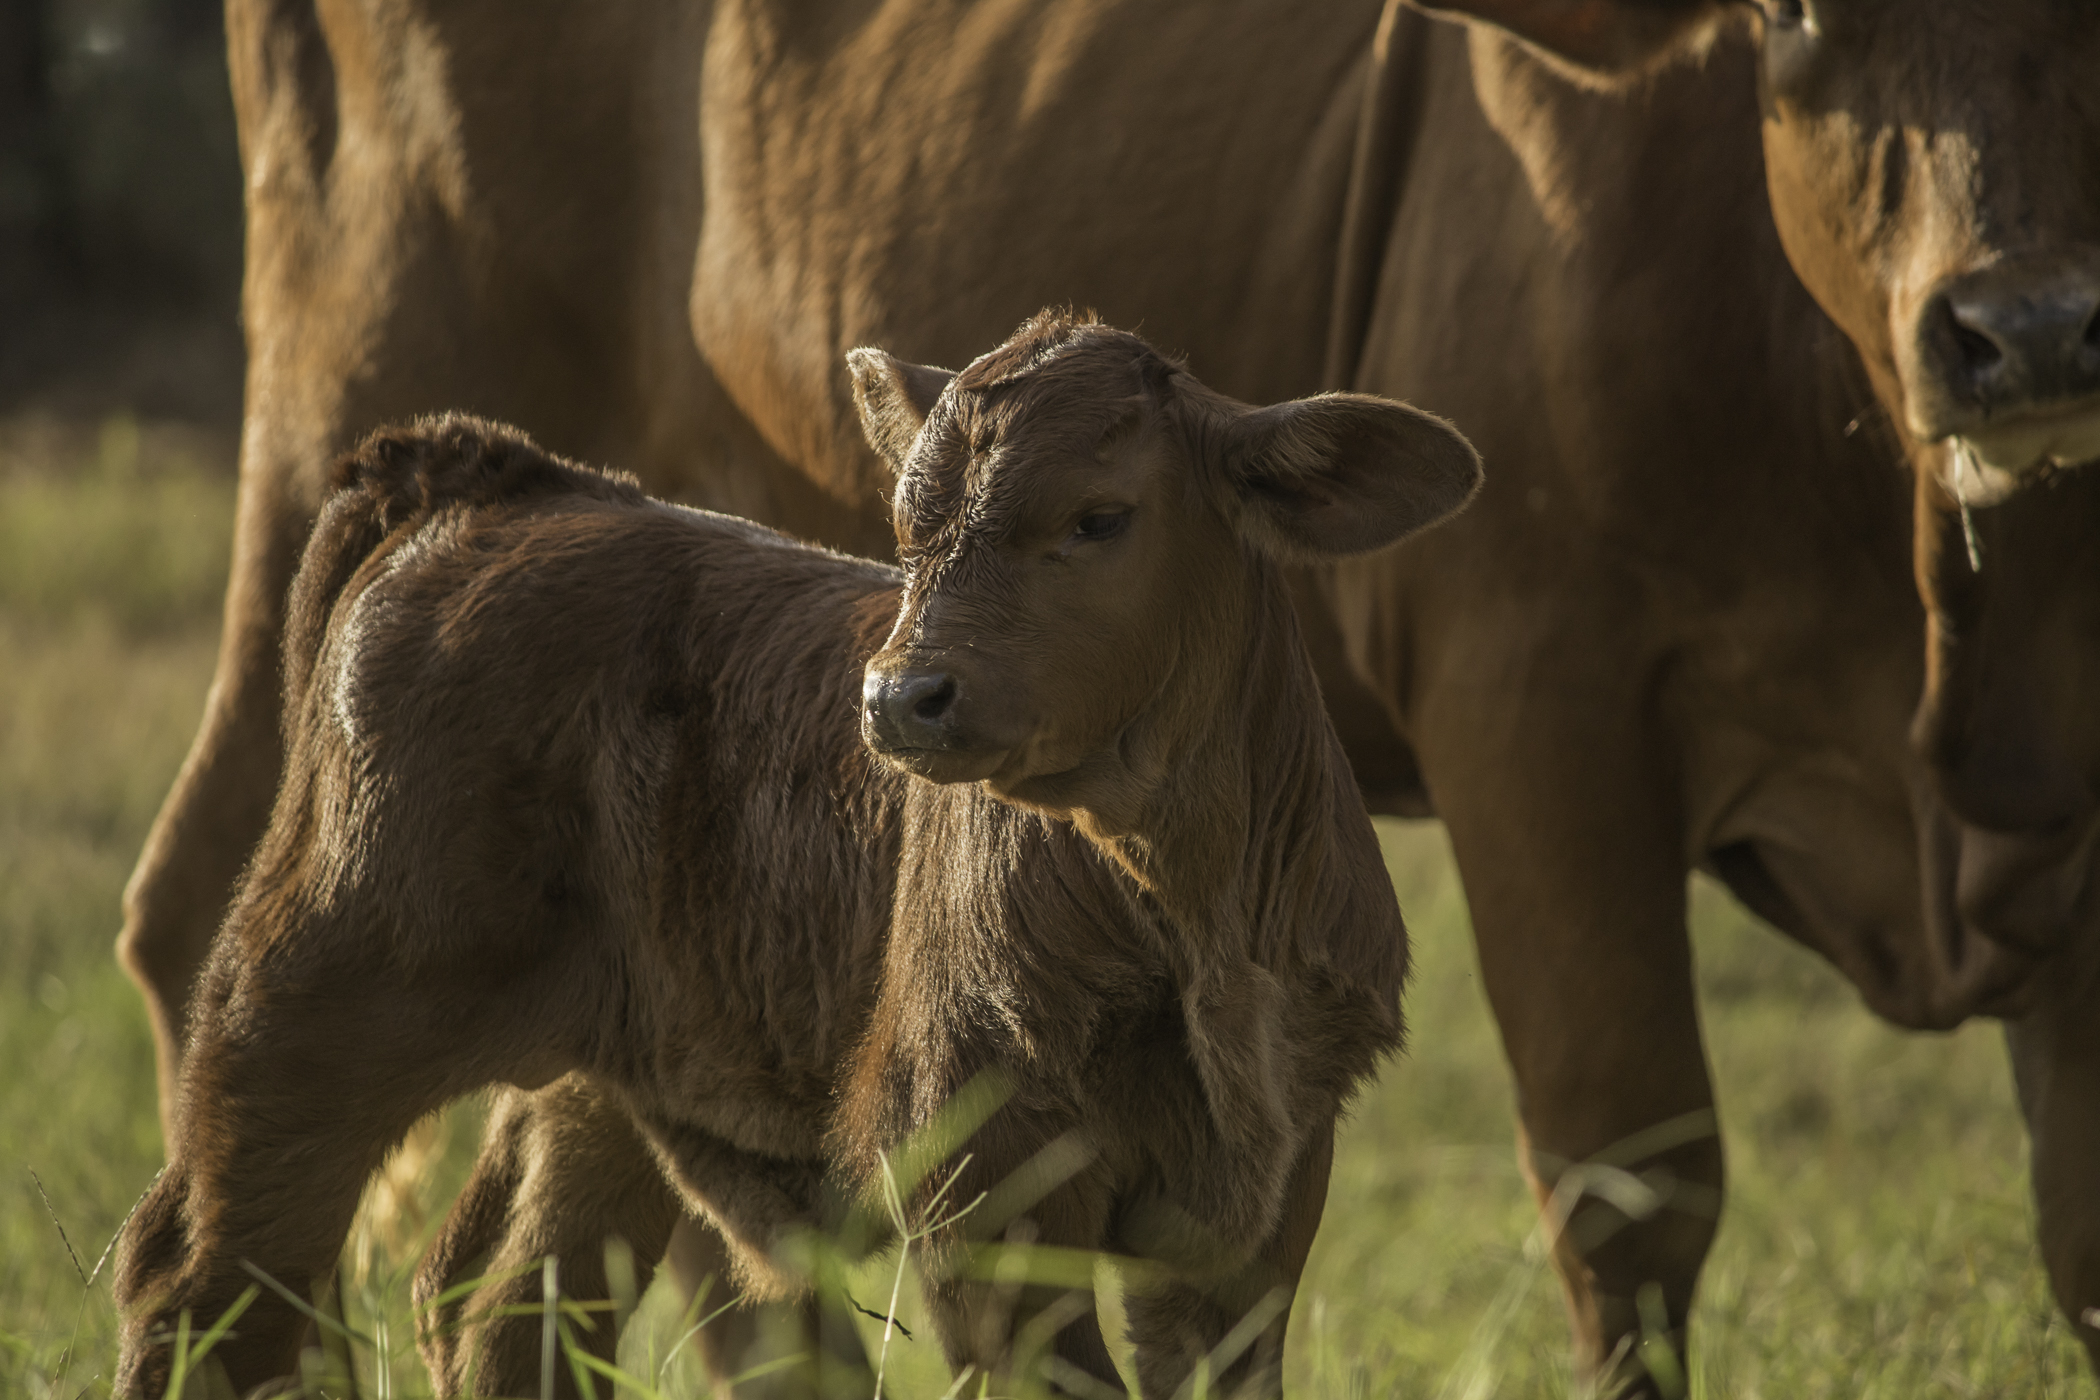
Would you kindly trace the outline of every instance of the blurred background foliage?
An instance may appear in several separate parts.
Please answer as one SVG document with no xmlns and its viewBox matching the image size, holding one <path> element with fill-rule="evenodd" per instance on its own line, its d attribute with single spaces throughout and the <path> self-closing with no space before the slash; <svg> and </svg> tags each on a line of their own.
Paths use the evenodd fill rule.
<svg viewBox="0 0 2100 1400">
<path fill-rule="evenodd" d="M 242 245 L 241 179 L 227 76 L 223 14 L 218 0 L 0 0 L 0 415 L 34 408 L 68 417 L 98 417 L 117 411 L 229 426 L 238 420 L 242 355 L 238 314 Z"/>
</svg>

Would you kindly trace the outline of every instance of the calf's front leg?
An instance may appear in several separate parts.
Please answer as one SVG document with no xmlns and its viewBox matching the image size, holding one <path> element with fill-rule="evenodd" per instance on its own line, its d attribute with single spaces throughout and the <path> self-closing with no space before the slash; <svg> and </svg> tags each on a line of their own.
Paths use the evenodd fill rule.
<svg viewBox="0 0 2100 1400">
<path fill-rule="evenodd" d="M 1273 1397 L 1282 1395 L 1281 1364 L 1289 1311 L 1324 1209 L 1333 1158 L 1333 1123 L 1314 1127 L 1287 1177 L 1281 1214 L 1275 1229 L 1245 1263 L 1224 1277 L 1196 1282 L 1176 1280 L 1131 1292 L 1125 1303 L 1141 1393 L 1148 1398 L 1173 1396 L 1201 1365 L 1209 1371 L 1208 1394 L 1235 1397 Z"/>
<path fill-rule="evenodd" d="M 771 1302 L 744 1301 L 721 1311 L 734 1294 L 735 1265 L 722 1235 L 712 1227 L 688 1214 L 673 1231 L 666 1258 L 678 1287 L 683 1313 L 705 1322 L 692 1337 L 716 1396 L 738 1400 L 825 1400 L 829 1397 L 864 1397 L 873 1393 L 873 1373 L 846 1301 L 819 1288 L 796 1298 Z"/>
<path fill-rule="evenodd" d="M 949 1366 L 960 1374 L 965 1368 L 997 1379 L 1046 1366 L 1046 1355 L 1061 1363 L 1047 1366 L 1055 1393 L 1064 1391 L 1057 1381 L 1083 1375 L 1097 1387 L 1123 1389 L 1089 1293 L 1031 1278 L 1026 1247 L 1095 1251 L 1109 1249 L 1115 1206 L 1112 1180 L 1078 1133 L 1064 1133 L 1009 1108 L 973 1144 L 973 1157 L 951 1188 L 943 1206 L 973 1210 L 935 1245 L 930 1269 L 923 1270 L 926 1301 Z M 1003 1255 L 988 1262 L 966 1239 L 1016 1250 L 1011 1268 Z"/>
<path fill-rule="evenodd" d="M 645 1106 L 636 1115 L 665 1173 L 682 1194 L 691 1212 L 672 1235 L 670 1261 L 687 1299 L 709 1278 L 744 1298 L 737 1306 L 694 1337 L 718 1394 L 727 1395 L 732 1379 L 763 1368 L 764 1374 L 736 1386 L 736 1395 L 754 1397 L 813 1397 L 870 1394 L 874 1380 L 849 1312 L 823 1279 L 810 1277 L 796 1257 L 805 1237 L 842 1222 L 845 1209 L 822 1161 L 775 1157 L 741 1148 L 698 1125 Z"/>
</svg>

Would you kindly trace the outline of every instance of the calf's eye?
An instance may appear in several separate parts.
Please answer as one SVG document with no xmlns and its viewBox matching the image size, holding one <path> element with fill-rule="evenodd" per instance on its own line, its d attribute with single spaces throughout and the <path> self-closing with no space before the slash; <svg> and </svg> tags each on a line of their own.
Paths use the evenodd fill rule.
<svg viewBox="0 0 2100 1400">
<path fill-rule="evenodd" d="M 1073 527 L 1073 538 L 1078 541 L 1098 542 L 1113 538 L 1125 528 L 1130 514 L 1126 511 L 1094 511 L 1082 516 Z"/>
</svg>

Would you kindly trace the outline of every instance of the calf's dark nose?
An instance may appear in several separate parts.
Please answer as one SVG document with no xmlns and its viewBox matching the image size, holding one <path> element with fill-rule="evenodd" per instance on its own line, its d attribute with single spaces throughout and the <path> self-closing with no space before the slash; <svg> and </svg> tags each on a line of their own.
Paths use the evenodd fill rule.
<svg viewBox="0 0 2100 1400">
<path fill-rule="evenodd" d="M 954 731 L 954 707 L 959 688 L 952 674 L 932 671 L 882 672 L 871 668 L 864 677 L 863 706 L 868 734 L 880 749 L 941 748 L 952 742 Z"/>
</svg>

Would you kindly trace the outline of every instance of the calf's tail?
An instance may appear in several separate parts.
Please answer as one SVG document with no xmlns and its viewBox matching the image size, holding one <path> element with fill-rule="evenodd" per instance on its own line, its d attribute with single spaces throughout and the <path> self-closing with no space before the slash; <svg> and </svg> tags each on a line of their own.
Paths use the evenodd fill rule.
<svg viewBox="0 0 2100 1400">
<path fill-rule="evenodd" d="M 515 505 L 541 498 L 578 495 L 633 503 L 644 499 L 632 477 L 581 467 L 547 453 L 519 429 L 464 414 L 448 413 L 374 431 L 336 462 L 331 473 L 330 492 L 310 537 L 289 596 L 284 644 L 286 722 L 300 711 L 334 606 L 369 561 L 440 513 Z"/>
</svg>

